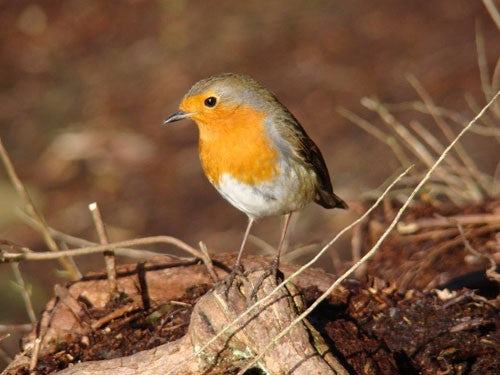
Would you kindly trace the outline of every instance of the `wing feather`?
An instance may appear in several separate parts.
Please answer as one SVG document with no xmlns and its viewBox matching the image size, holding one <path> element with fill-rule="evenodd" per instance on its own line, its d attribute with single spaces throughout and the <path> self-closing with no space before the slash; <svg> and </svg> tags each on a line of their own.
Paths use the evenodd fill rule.
<svg viewBox="0 0 500 375">
<path fill-rule="evenodd" d="M 334 193 L 328 170 L 323 157 L 318 147 L 308 135 L 295 117 L 282 105 L 279 112 L 275 114 L 273 121 L 275 129 L 280 140 L 276 139 L 279 148 L 295 160 L 313 171 L 316 177 L 316 195 L 315 202 L 326 208 L 347 208 L 347 204 Z"/>
</svg>

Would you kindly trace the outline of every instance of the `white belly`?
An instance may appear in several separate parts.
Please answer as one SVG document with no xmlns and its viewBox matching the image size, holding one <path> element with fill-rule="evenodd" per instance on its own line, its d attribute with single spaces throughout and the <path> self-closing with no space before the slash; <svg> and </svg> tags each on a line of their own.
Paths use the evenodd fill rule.
<svg viewBox="0 0 500 375">
<path fill-rule="evenodd" d="M 234 206 L 251 217 L 257 218 L 284 214 L 298 210 L 302 208 L 313 200 L 315 187 L 311 184 L 311 178 L 306 178 L 307 171 L 301 167 L 298 171 L 282 162 L 281 174 L 272 181 L 262 183 L 253 186 L 237 181 L 228 174 L 223 174 L 219 181 L 219 186 L 215 186 L 219 193 Z"/>
</svg>

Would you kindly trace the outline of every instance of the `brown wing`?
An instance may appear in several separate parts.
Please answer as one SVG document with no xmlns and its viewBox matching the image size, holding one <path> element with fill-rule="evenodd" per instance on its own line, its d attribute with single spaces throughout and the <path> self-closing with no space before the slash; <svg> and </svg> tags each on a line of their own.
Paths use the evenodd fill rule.
<svg viewBox="0 0 500 375">
<path fill-rule="evenodd" d="M 276 124 L 282 124 L 278 130 L 281 136 L 285 138 L 289 147 L 291 147 L 291 151 L 297 161 L 305 164 L 314 170 L 317 178 L 317 184 L 316 186 L 317 194 L 314 201 L 325 208 L 338 208 L 347 209 L 348 207 L 344 201 L 334 193 L 329 174 L 326 164 L 319 149 L 308 135 L 294 116 L 283 106 L 283 112 L 280 116 Z"/>
</svg>

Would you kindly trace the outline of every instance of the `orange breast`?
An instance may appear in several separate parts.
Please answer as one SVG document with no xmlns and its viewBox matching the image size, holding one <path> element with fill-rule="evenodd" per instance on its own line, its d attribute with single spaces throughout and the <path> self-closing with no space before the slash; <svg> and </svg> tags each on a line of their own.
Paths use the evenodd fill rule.
<svg viewBox="0 0 500 375">
<path fill-rule="evenodd" d="M 195 119 L 200 131 L 199 152 L 204 171 L 211 182 L 217 185 L 221 176 L 226 173 L 238 181 L 249 184 L 255 184 L 271 180 L 279 174 L 278 153 L 268 139 L 263 121 L 265 117 L 263 113 L 246 106 L 219 108 L 219 114 L 209 119 Z"/>
</svg>

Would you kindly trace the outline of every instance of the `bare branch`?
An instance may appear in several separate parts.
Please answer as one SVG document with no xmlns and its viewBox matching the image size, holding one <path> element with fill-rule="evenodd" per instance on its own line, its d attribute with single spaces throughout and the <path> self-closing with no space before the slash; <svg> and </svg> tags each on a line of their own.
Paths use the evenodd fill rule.
<svg viewBox="0 0 500 375">
<path fill-rule="evenodd" d="M 484 254 L 473 248 L 466 236 L 463 229 L 462 224 L 456 223 L 458 229 L 461 237 L 467 250 L 473 254 L 477 256 L 483 257 L 487 259 L 490 263 L 490 267 L 486 270 L 486 274 L 488 278 L 495 282 L 500 283 L 500 274 L 496 271 L 497 267 L 497 264 L 494 259 L 490 254 Z"/>
<path fill-rule="evenodd" d="M 402 222 L 398 223 L 397 229 L 400 234 L 411 234 L 423 229 L 430 228 L 455 226 L 457 223 L 461 225 L 493 224 L 500 222 L 500 214 L 473 214 L 469 215 L 458 215 L 447 217 L 442 216 L 434 218 L 425 218 L 410 222 Z"/>
<path fill-rule="evenodd" d="M 485 42 L 484 41 L 484 36 L 482 32 L 480 23 L 477 20 L 476 25 L 476 33 L 475 37 L 477 53 L 477 61 L 480 74 L 481 85 L 486 101 L 490 100 L 492 97 L 494 92 L 492 87 L 490 83 L 490 75 L 487 62 Z"/>
<path fill-rule="evenodd" d="M 30 332 L 32 330 L 33 326 L 32 324 L 0 324 L 0 334 L 13 332 L 26 333 Z"/>
<path fill-rule="evenodd" d="M 19 264 L 14 262 L 11 266 L 16 280 L 16 284 L 19 288 L 25 305 L 27 314 L 31 322 L 34 323 L 36 322 L 36 315 L 34 311 L 31 299 L 31 295 L 19 269 Z"/>
<path fill-rule="evenodd" d="M 42 235 L 46 244 L 50 250 L 56 252 L 60 250 L 56 243 L 49 233 L 46 222 L 40 212 L 36 208 L 31 198 L 23 184 L 19 178 L 10 159 L 6 150 L 3 145 L 1 138 L 0 139 L 0 155 L 10 180 L 15 189 L 23 201 L 29 214 L 37 223 L 38 228 Z M 82 275 L 75 265 L 69 262 L 67 258 L 61 257 L 58 260 L 68 273 L 73 280 L 77 280 L 80 279 Z"/>
<path fill-rule="evenodd" d="M 113 250 L 104 251 L 105 265 L 108 279 L 109 291 L 111 295 L 114 295 L 117 291 L 116 270 L 114 252 Z M 96 202 L 92 202 L 94 203 L 89 204 L 89 210 L 91 211 L 93 219 L 98 235 L 101 244 L 105 245 L 109 243 L 104 224 L 101 215 L 99 208 Z"/>
<path fill-rule="evenodd" d="M 435 107 L 435 105 L 431 97 L 417 79 L 414 75 L 409 75 L 408 80 L 422 99 L 426 106 L 428 106 L 432 116 L 435 122 L 449 141 L 451 142 L 456 138 L 451 129 L 444 119 L 431 110 Z M 465 149 L 459 141 L 455 147 L 455 151 L 468 170 L 471 176 L 475 177 L 478 183 L 486 193 L 490 192 L 488 184 L 480 173 L 475 163 L 467 153 Z M 489 102 L 494 104 L 494 98 Z M 467 129 L 468 126 L 461 130 Z M 489 107 L 491 103 L 486 106 Z M 472 123 L 470 121 L 468 125 Z"/>
<path fill-rule="evenodd" d="M 97 245 L 97 243 L 81 238 L 70 235 L 57 230 L 49 226 L 49 232 L 54 238 L 62 241 L 70 245 L 80 247 L 89 247 Z M 125 248 L 118 248 L 113 249 L 116 255 L 137 259 L 149 259 L 159 256 L 158 252 L 143 249 Z M 36 229 L 36 224 L 34 220 L 26 214 L 20 210 L 17 211 L 21 219 L 31 226 Z M 195 258 L 189 257 L 182 257 L 169 253 L 162 252 L 161 255 L 166 255 L 173 258 L 183 260 L 192 260 Z"/>
<path fill-rule="evenodd" d="M 16 262 L 36 260 L 51 260 L 66 256 L 79 256 L 100 253 L 119 247 L 123 247 L 161 243 L 172 244 L 199 259 L 203 261 L 212 278 L 217 279 L 214 270 L 209 268 L 211 261 L 200 251 L 199 251 L 178 239 L 170 236 L 153 236 L 129 240 L 103 245 L 92 246 L 81 248 L 65 250 L 57 252 L 41 252 L 19 253 L 12 253 L 4 251 L 0 251 L 0 263 Z"/>
<path fill-rule="evenodd" d="M 493 0 L 483 0 L 483 4 L 484 4 L 489 13 L 496 25 L 499 30 L 500 30 L 500 14 Z"/>
</svg>

